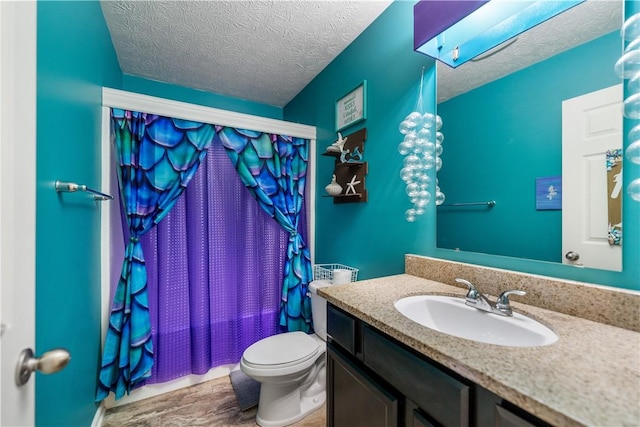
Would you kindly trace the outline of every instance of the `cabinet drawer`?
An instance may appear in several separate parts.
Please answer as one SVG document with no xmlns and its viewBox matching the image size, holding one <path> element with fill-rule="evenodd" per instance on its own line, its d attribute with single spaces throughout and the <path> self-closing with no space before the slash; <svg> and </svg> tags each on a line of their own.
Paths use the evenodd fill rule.
<svg viewBox="0 0 640 427">
<path fill-rule="evenodd" d="M 405 399 L 405 427 L 441 427 L 435 423 L 419 409 L 415 403 L 408 399 Z"/>
<path fill-rule="evenodd" d="M 411 427 L 437 427 L 433 424 L 417 410 L 413 410 L 409 425 Z"/>
<path fill-rule="evenodd" d="M 535 425 L 531 423 L 503 407 L 496 405 L 495 408 L 495 427 L 535 427 Z"/>
<path fill-rule="evenodd" d="M 470 394 L 470 386 L 458 380 L 384 336 L 365 326 L 363 330 L 363 359 L 365 364 L 387 381 L 395 388 L 414 402 L 435 421 L 445 427 L 462 426 L 469 426 Z"/>
<path fill-rule="evenodd" d="M 508 402 L 504 401 L 500 404 L 496 404 L 494 408 L 495 418 L 494 423 L 495 427 L 552 427 L 549 424 L 526 412 L 520 408 L 516 407 Z"/>
<path fill-rule="evenodd" d="M 348 314 L 330 304 L 327 304 L 327 332 L 332 342 L 336 343 L 353 355 L 356 353 L 356 320 Z"/>
</svg>

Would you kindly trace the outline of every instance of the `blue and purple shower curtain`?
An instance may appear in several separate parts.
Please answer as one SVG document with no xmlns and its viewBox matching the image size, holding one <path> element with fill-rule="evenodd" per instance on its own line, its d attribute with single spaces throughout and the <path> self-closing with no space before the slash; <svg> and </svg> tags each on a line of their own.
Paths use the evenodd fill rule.
<svg viewBox="0 0 640 427">
<path fill-rule="evenodd" d="M 215 134 L 215 129 L 213 125 L 118 109 L 111 109 L 111 129 L 117 160 L 117 172 L 122 202 L 130 236 L 127 245 L 120 278 L 113 299 L 96 395 L 96 400 L 101 401 L 113 390 L 117 399 L 150 376 L 153 363 L 153 349 L 147 291 L 147 278 L 142 247 L 138 238 L 151 229 L 167 215 L 194 175 Z"/>
<path fill-rule="evenodd" d="M 112 390 L 117 400 L 150 377 L 154 359 L 148 301 L 146 268 L 140 238 L 168 214 L 193 177 L 216 133 L 224 145 L 244 184 L 254 196 L 264 211 L 277 221 L 289 234 L 280 308 L 280 325 L 286 330 L 311 332 L 311 311 L 307 288 L 312 276 L 309 250 L 298 231 L 305 190 L 308 158 L 308 140 L 298 138 L 230 128 L 118 109 L 111 109 L 111 131 L 117 157 L 117 171 L 122 201 L 129 233 L 121 274 L 113 299 L 96 395 L 96 401 L 103 400 Z"/>
<path fill-rule="evenodd" d="M 254 196 L 263 210 L 278 222 L 290 235 L 287 252 L 281 298 L 280 325 L 288 331 L 301 331 L 308 332 L 312 331 L 310 299 L 307 295 L 308 285 L 312 279 L 312 272 L 309 249 L 298 230 L 303 204 L 308 166 L 309 143 L 307 139 L 271 134 L 227 127 L 218 129 L 218 134 L 244 184 Z"/>
</svg>

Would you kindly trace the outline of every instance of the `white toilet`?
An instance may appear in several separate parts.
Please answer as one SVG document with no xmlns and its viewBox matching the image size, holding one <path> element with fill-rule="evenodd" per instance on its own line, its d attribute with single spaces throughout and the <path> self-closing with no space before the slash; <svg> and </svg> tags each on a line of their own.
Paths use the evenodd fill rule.
<svg viewBox="0 0 640 427">
<path fill-rule="evenodd" d="M 257 424 L 264 427 L 278 427 L 292 424 L 302 419 L 322 406 L 326 399 L 326 356 L 326 300 L 317 295 L 317 288 L 331 285 L 328 281 L 314 281 L 309 284 L 309 288 L 312 305 L 312 317 L 315 334 L 311 335 L 301 332 L 289 332 L 265 338 L 253 344 L 244 351 L 240 364 L 241 370 L 247 375 L 261 383 L 260 397 L 256 419 Z"/>
</svg>

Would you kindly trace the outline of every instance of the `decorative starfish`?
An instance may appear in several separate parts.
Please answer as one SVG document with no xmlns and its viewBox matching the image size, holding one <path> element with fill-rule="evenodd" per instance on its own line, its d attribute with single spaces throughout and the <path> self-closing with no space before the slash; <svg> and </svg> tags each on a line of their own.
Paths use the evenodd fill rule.
<svg viewBox="0 0 640 427">
<path fill-rule="evenodd" d="M 353 195 L 357 194 L 355 189 L 355 185 L 357 185 L 361 183 L 361 181 L 356 181 L 357 176 L 355 175 L 354 175 L 349 183 L 347 183 L 347 189 L 345 193 L 345 195 L 346 195 L 350 194 L 350 190 L 351 191 Z"/>
<path fill-rule="evenodd" d="M 343 151 L 343 148 L 348 138 L 347 136 L 343 138 L 340 132 L 338 132 L 338 138 L 333 144 L 328 147 L 327 147 L 326 151 L 341 152 Z"/>
</svg>

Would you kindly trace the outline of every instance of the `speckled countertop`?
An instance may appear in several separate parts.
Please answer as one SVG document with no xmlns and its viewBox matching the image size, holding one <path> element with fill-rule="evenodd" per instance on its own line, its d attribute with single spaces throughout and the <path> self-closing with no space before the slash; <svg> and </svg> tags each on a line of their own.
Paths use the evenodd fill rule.
<svg viewBox="0 0 640 427">
<path fill-rule="evenodd" d="M 515 311 L 534 318 L 552 329 L 560 337 L 557 342 L 548 346 L 523 348 L 498 346 L 461 339 L 426 328 L 404 317 L 394 307 L 394 302 L 404 296 L 427 294 L 465 296 L 465 289 L 405 274 L 321 288 L 319 293 L 330 302 L 421 353 L 553 425 L 564 426 L 584 425 L 601 427 L 640 426 L 640 333 L 528 305 L 512 302 Z"/>
</svg>

